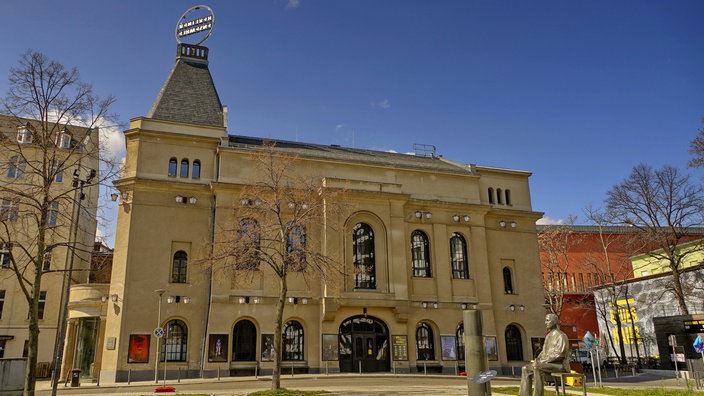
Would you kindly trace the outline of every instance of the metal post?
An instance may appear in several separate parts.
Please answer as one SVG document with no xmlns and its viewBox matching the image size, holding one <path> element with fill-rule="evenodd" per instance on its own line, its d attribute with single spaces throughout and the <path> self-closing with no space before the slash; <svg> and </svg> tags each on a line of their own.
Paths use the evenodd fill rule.
<svg viewBox="0 0 704 396">
<path fill-rule="evenodd" d="M 128 377 L 127 384 L 129 385 L 131 382 L 131 369 L 132 368 L 128 369 Z"/>
<path fill-rule="evenodd" d="M 160 343 L 161 337 L 157 337 L 155 357 L 154 377 L 154 381 L 158 384 L 158 364 L 160 349 Z M 158 303 L 158 308 L 157 325 L 155 329 L 160 327 L 161 321 L 161 305 L 162 295 L 167 291 L 164 289 L 158 289 L 153 292 L 158 294 L 159 298 Z"/>
<path fill-rule="evenodd" d="M 163 386 L 166 386 L 167 369 L 168 353 L 168 335 L 169 331 L 168 330 L 169 328 L 168 323 L 165 327 L 165 336 L 164 334 L 165 339 L 164 343 L 165 353 L 164 371 L 163 382 Z"/>
<path fill-rule="evenodd" d="M 95 170 L 91 169 L 89 174 L 84 181 L 80 179 L 80 167 L 74 171 L 73 182 L 73 188 L 79 187 L 76 191 L 78 194 L 77 200 L 74 194 L 74 200 L 78 201 L 73 232 L 73 238 L 70 258 L 63 298 L 63 303 L 59 336 L 54 356 L 54 368 L 52 374 L 52 388 L 51 395 L 56 396 L 57 392 L 57 387 L 61 369 L 64 349 L 64 340 L 66 335 L 66 331 L 68 315 L 68 303 L 70 292 L 76 247 L 80 215 L 82 206 L 82 202 L 85 198 L 83 191 L 84 186 L 91 183 L 96 174 Z"/>
</svg>

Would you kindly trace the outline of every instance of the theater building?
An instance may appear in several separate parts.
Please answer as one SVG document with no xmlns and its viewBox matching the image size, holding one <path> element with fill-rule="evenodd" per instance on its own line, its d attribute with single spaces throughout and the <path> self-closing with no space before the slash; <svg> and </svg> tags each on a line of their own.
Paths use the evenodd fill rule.
<svg viewBox="0 0 704 396">
<path fill-rule="evenodd" d="M 437 155 L 429 146 L 413 155 L 276 140 L 273 151 L 297 156 L 296 172 L 316 172 L 330 185 L 345 186 L 352 204 L 335 231 L 308 232 L 308 242 L 325 246 L 326 252 L 344 264 L 335 288 L 305 281 L 291 273 L 284 315 L 283 372 L 453 372 L 464 369 L 462 310 L 477 309 L 481 314 L 490 367 L 508 372 L 533 358 L 533 342 L 544 335 L 544 301 L 535 223 L 542 215 L 531 208 L 529 172 L 457 163 Z M 211 241 L 218 239 L 220 226 L 233 221 L 233 206 L 242 203 L 242 192 L 252 172 L 251 154 L 265 150 L 264 138 L 228 135 L 227 109 L 222 106 L 208 68 L 208 48 L 181 43 L 178 48 L 176 63 L 146 117 L 133 118 L 126 132 L 126 161 L 123 175 L 114 183 L 120 194 L 113 263 L 100 372 L 102 381 L 146 380 L 155 378 L 200 377 L 271 374 L 274 310 L 278 294 L 275 276 L 262 266 L 245 285 L 218 275 L 201 264 Z M 165 341 L 154 334 L 157 328 L 169 330 Z"/>
</svg>

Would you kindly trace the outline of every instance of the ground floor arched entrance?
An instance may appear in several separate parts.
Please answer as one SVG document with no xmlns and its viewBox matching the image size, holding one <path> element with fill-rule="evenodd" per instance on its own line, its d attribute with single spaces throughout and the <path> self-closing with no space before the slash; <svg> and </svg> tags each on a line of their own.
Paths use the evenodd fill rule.
<svg viewBox="0 0 704 396">
<path fill-rule="evenodd" d="M 341 372 L 390 372 L 389 336 L 388 329 L 384 322 L 371 316 L 360 315 L 344 319 L 339 328 L 339 363 Z"/>
</svg>

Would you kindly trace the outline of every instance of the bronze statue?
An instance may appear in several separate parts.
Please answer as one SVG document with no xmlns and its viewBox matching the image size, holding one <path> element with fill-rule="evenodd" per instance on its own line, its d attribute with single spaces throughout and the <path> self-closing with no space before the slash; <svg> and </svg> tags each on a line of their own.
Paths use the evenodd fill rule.
<svg viewBox="0 0 704 396">
<path fill-rule="evenodd" d="M 522 375 L 519 393 L 519 396 L 531 396 L 531 389 L 533 387 L 532 396 L 543 396 L 544 392 L 544 380 L 543 376 L 545 373 L 560 372 L 570 372 L 569 359 L 569 347 L 568 338 L 565 333 L 560 330 L 558 324 L 558 316 L 552 313 L 545 316 L 545 324 L 548 331 L 542 350 L 533 362 L 522 367 Z"/>
</svg>

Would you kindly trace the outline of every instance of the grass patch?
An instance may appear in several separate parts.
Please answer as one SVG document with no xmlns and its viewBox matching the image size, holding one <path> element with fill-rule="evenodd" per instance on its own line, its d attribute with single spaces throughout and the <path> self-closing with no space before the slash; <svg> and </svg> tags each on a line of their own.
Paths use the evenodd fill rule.
<svg viewBox="0 0 704 396">
<path fill-rule="evenodd" d="M 280 388 L 278 389 L 274 389 L 258 391 L 248 394 L 248 396 L 297 396 L 320 395 L 324 395 L 329 394 L 329 392 L 320 390 L 305 391 L 299 390 L 291 390 L 284 388 Z"/>
</svg>

